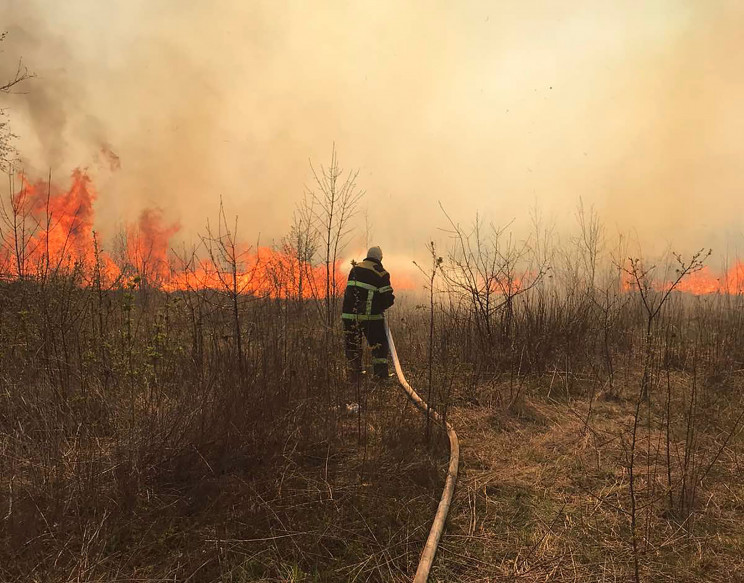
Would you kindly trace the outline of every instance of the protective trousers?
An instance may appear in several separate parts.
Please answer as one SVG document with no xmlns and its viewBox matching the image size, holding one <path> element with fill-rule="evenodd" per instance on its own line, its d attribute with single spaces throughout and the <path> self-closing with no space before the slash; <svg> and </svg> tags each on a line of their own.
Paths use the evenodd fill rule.
<svg viewBox="0 0 744 583">
<path fill-rule="evenodd" d="M 388 378 L 388 354 L 389 348 L 383 319 L 366 321 L 344 320 L 345 349 L 350 375 L 350 380 L 355 381 L 360 378 L 362 369 L 362 335 L 364 335 L 372 351 L 373 372 L 377 377 Z"/>
</svg>

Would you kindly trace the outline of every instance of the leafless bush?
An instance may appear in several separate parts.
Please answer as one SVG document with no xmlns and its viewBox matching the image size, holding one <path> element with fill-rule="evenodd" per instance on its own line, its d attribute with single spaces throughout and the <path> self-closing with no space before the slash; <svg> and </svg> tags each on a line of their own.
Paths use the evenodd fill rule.
<svg viewBox="0 0 744 583">
<path fill-rule="evenodd" d="M 37 233 L 49 231 L 50 215 L 33 216 L 21 199 L 7 199 L 2 226 L 5 256 L 0 303 L 0 578 L 10 580 L 33 576 L 40 580 L 106 580 L 113 573 L 142 578 L 278 577 L 280 573 L 317 573 L 325 564 L 329 580 L 360 576 L 401 581 L 414 566 L 441 478 L 437 430 L 427 448 L 420 420 L 394 388 L 364 395 L 368 407 L 353 420 L 343 416 L 345 384 L 336 303 L 335 265 L 355 203 L 353 178 L 345 191 L 334 158 L 315 194 L 299 207 L 290 233 L 276 248 L 242 247 L 223 207 L 194 247 L 181 250 L 168 268 L 171 287 L 154 275 L 153 261 L 122 261 L 113 277 L 96 235 L 93 261 L 53 261 Z M 605 532 L 622 564 L 644 573 L 646 552 L 664 552 L 660 523 L 691 538 L 703 517 L 710 489 L 722 484 L 722 466 L 736 467 L 742 421 L 739 378 L 744 360 L 741 296 L 692 297 L 655 283 L 640 262 L 622 263 L 623 243 L 611 248 L 593 212 L 580 208 L 577 217 L 580 234 L 563 250 L 538 233 L 525 242 L 515 242 L 505 229 L 486 228 L 479 220 L 470 230 L 450 221 L 451 248 L 440 256 L 431 244 L 427 303 L 413 306 L 403 293 L 389 316 L 406 372 L 431 405 L 455 422 L 468 410 L 490 423 L 465 449 L 466 476 L 475 472 L 479 441 L 511 427 L 566 426 L 577 432 L 566 441 L 596 444 L 596 483 L 582 486 L 594 509 L 610 508 L 617 521 Z M 522 548 L 489 542 L 499 576 L 549 575 L 530 562 L 559 530 L 579 535 L 570 515 L 553 512 L 542 527 L 545 532 Z M 461 537 L 476 546 L 477 508 L 500 492 L 467 486 L 468 527 Z M 470 567 L 445 552 L 442 563 L 454 565 L 450 580 L 466 580 Z M 702 264 L 700 255 L 678 265 L 677 283 Z M 503 508 L 507 517 L 525 509 L 519 490 Z M 602 414 L 613 406 L 622 412 L 611 430 Z M 198 549 L 186 558 L 168 553 L 169 548 Z M 600 464 L 599 449 L 615 446 Z M 587 559 L 583 573 L 598 568 Z"/>
</svg>

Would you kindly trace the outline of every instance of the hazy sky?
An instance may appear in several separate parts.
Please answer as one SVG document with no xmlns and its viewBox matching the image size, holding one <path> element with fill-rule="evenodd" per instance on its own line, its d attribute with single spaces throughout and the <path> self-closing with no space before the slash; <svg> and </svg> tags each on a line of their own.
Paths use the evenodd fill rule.
<svg viewBox="0 0 744 583">
<path fill-rule="evenodd" d="M 10 31 L 0 58 L 4 71 L 13 67 L 19 54 L 37 76 L 20 94 L 5 99 L 26 165 L 44 174 L 49 166 L 62 181 L 76 165 L 90 167 L 101 194 L 96 208 L 103 226 L 134 219 L 143 207 L 157 205 L 188 234 L 201 227 L 223 198 L 229 213 L 238 214 L 245 238 L 269 241 L 287 232 L 293 207 L 311 180 L 308 161 L 326 163 L 334 141 L 343 167 L 358 168 L 375 242 L 402 261 L 419 252 L 445 222 L 438 203 L 464 223 L 478 210 L 499 225 L 515 219 L 514 229 L 528 229 L 530 207 L 537 205 L 561 232 L 570 226 L 579 197 L 599 210 L 611 230 L 636 231 L 642 240 L 683 250 L 704 245 L 719 247 L 744 231 L 744 3 L 737 1 L 620 1 L 298 2 L 231 0 L 2 0 L 0 26 Z M 121 158 L 121 169 L 111 173 L 98 153 L 105 143 Z"/>
</svg>

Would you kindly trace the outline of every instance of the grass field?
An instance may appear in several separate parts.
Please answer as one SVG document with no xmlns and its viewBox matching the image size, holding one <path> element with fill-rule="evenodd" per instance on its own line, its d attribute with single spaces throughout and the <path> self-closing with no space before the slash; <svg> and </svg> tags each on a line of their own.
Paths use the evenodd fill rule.
<svg viewBox="0 0 744 583">
<path fill-rule="evenodd" d="M 353 387 L 346 382 L 335 270 L 308 266 L 306 294 L 297 287 L 304 259 L 285 245 L 262 272 L 262 284 L 246 289 L 229 232 L 211 238 L 212 285 L 159 285 L 150 272 L 129 262 L 107 281 L 97 249 L 93 263 L 40 261 L 34 271 L 7 272 L 0 290 L 0 581 L 407 581 L 413 576 L 441 491 L 449 452 L 441 428 L 430 427 L 394 382 Z M 454 425 L 462 441 L 462 474 L 431 577 L 435 581 L 744 581 L 742 437 L 744 355 L 742 295 L 734 293 L 693 294 L 680 289 L 703 269 L 704 254 L 671 260 L 671 278 L 658 278 L 637 259 L 615 264 L 590 245 L 563 255 L 505 243 L 499 231 L 484 239 L 453 224 L 453 246 L 442 259 L 432 244 L 427 294 L 401 295 L 388 316 L 405 372 L 418 392 Z M 182 260 L 176 282 L 192 282 L 198 271 Z M 317 293 L 325 273 L 325 293 Z"/>
</svg>

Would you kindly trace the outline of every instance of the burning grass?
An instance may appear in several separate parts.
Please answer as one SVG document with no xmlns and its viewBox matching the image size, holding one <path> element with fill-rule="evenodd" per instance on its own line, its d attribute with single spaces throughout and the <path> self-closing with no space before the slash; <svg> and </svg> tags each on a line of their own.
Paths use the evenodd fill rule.
<svg viewBox="0 0 744 583">
<path fill-rule="evenodd" d="M 313 266 L 300 249 L 286 241 L 278 249 L 265 246 L 255 248 L 235 238 L 236 225 L 229 226 L 221 208 L 216 229 L 207 226 L 196 248 L 173 254 L 174 237 L 180 230 L 179 223 L 166 223 L 161 208 L 147 208 L 142 211 L 136 224 L 127 225 L 117 237 L 108 237 L 113 251 L 107 253 L 94 229 L 95 216 L 94 207 L 98 194 L 89 176 L 81 169 L 72 172 L 70 188 L 61 188 L 49 181 L 30 181 L 24 174 L 18 177 L 19 186 L 11 177 L 13 193 L 3 205 L 1 215 L 3 227 L 0 231 L 0 275 L 6 278 L 32 278 L 43 281 L 51 276 L 76 274 L 82 281 L 95 282 L 104 288 L 114 288 L 135 278 L 147 285 L 170 291 L 210 290 L 227 291 L 237 289 L 240 293 L 309 299 L 326 295 L 326 267 Z M 333 293 L 338 293 L 343 279 L 338 261 L 334 260 L 331 269 Z"/>
<path fill-rule="evenodd" d="M 62 239 L 50 232 L 55 212 L 16 214 L 31 226 L 13 232 L 0 299 L 0 579 L 10 581 L 291 581 L 408 580 L 413 573 L 439 497 L 446 461 L 446 441 L 423 420 L 394 385 L 356 391 L 345 381 L 335 258 L 319 265 L 308 252 L 324 239 L 298 224 L 287 246 L 272 250 L 271 260 L 250 262 L 221 214 L 221 226 L 202 237 L 202 252 L 180 257 L 181 272 L 160 271 L 159 254 L 170 231 L 153 214 L 131 239 L 156 233 L 119 265 L 111 278 L 84 211 Z M 683 275 L 673 288 L 654 284 L 638 262 L 603 269 L 596 255 L 581 256 L 562 271 L 525 265 L 526 248 L 503 246 L 498 237 L 471 245 L 461 229 L 459 243 L 446 259 L 433 258 L 428 306 L 400 297 L 389 316 L 403 366 L 414 387 L 457 428 L 463 445 L 461 479 L 432 577 L 449 581 L 731 580 L 744 577 L 738 525 L 744 517 L 742 482 L 742 295 L 730 294 L 696 296 L 679 292 L 687 278 L 706 274 L 698 256 L 680 264 Z M 94 200 L 84 180 L 75 191 L 79 201 Z M 348 401 L 363 401 L 360 414 L 346 413 Z M 623 272 L 639 285 L 623 291 Z M 17 208 L 38 208 L 32 196 Z"/>
</svg>

